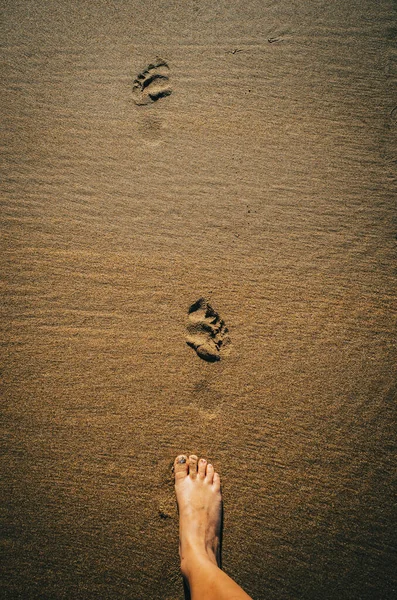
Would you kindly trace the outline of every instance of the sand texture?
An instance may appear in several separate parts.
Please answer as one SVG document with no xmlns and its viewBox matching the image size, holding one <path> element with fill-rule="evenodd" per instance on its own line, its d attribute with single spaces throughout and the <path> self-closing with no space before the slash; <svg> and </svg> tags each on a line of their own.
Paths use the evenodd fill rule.
<svg viewBox="0 0 397 600">
<path fill-rule="evenodd" d="M 178 524 L 170 468 L 177 452 L 195 452 L 211 460 L 223 478 L 224 510 L 223 566 L 255 600 L 391 600 L 397 597 L 396 523 L 396 197 L 397 67 L 396 14 L 390 0 L 269 0 L 197 1 L 6 0 L 2 2 L 2 187 L 1 204 L 2 342 L 1 365 L 2 411 L 2 599 L 183 600 L 183 589 L 178 567 Z"/>
</svg>

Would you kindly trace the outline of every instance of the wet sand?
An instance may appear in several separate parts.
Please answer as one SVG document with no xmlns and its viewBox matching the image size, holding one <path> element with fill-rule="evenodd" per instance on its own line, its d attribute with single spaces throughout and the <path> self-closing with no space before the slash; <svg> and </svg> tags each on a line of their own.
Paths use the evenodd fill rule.
<svg viewBox="0 0 397 600">
<path fill-rule="evenodd" d="M 257 600 L 389 600 L 397 593 L 395 532 L 396 348 L 396 216 L 395 197 L 397 48 L 395 42 L 395 13 L 390 2 L 237 1 L 233 2 L 68 2 L 3 2 L 2 51 L 3 170 L 1 223 L 2 323 L 2 576 L 3 598 L 183 600 L 177 553 L 177 518 L 170 468 L 176 453 L 193 451 L 212 460 L 223 478 L 224 512 L 223 566 Z M 227 326 L 231 342 L 219 361 L 204 361 L 187 343 L 190 306 L 204 297 Z M 133 91 L 134 80 L 161 59 L 164 77 Z M 152 83 L 171 92 L 154 100 L 146 96 Z"/>
</svg>

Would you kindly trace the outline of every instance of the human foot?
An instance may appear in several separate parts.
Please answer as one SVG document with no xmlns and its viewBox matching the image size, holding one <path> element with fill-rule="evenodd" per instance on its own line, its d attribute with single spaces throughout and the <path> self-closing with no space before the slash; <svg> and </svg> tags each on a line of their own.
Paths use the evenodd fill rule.
<svg viewBox="0 0 397 600">
<path fill-rule="evenodd" d="M 198 559 L 208 560 L 220 567 L 220 556 L 222 505 L 220 486 L 220 477 L 214 470 L 213 466 L 204 459 L 198 460 L 196 455 L 185 456 L 180 454 L 174 461 L 175 488 L 180 520 L 180 544 L 179 548 L 181 561 L 181 568 L 184 575 L 188 576 L 190 568 L 193 568 Z"/>
</svg>

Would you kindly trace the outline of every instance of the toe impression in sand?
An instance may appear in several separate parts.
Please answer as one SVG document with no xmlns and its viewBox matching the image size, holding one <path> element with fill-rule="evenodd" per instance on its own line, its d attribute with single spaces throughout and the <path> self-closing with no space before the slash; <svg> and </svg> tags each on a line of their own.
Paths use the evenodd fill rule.
<svg viewBox="0 0 397 600">
<path fill-rule="evenodd" d="M 167 62 L 161 58 L 157 58 L 153 63 L 149 64 L 147 68 L 140 73 L 133 82 L 132 93 L 134 101 L 137 105 L 146 105 L 155 102 L 161 98 L 168 96 L 173 92 L 169 83 L 169 68 Z"/>
<path fill-rule="evenodd" d="M 230 343 L 230 338 L 228 334 L 228 329 L 219 315 L 211 306 L 205 298 L 201 298 L 190 306 L 188 313 L 189 322 L 187 328 L 187 344 L 194 349 L 200 358 L 208 362 L 216 362 L 220 360 L 222 354 Z"/>
</svg>

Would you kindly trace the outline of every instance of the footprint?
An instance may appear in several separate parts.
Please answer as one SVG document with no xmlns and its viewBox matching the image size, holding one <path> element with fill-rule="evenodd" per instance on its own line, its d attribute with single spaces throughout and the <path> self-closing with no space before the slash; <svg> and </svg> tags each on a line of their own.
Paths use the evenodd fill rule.
<svg viewBox="0 0 397 600">
<path fill-rule="evenodd" d="M 133 83 L 132 91 L 133 99 L 137 105 L 143 105 L 152 103 L 163 97 L 169 96 L 172 92 L 169 82 L 169 68 L 166 62 L 162 59 L 158 58 L 155 62 L 151 63 L 146 69 L 137 76 Z"/>
<path fill-rule="evenodd" d="M 188 335 L 186 340 L 188 345 L 194 349 L 199 357 L 208 362 L 215 362 L 221 359 L 220 353 L 230 344 L 230 339 L 228 335 L 228 330 L 224 322 L 217 313 L 204 298 L 201 298 L 190 306 L 188 313 L 189 323 L 187 327 Z"/>
</svg>

